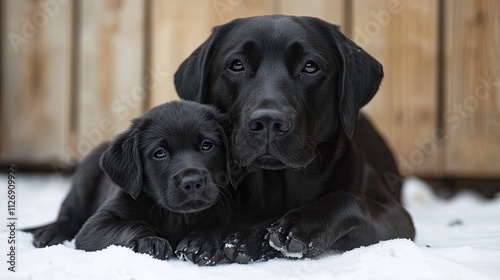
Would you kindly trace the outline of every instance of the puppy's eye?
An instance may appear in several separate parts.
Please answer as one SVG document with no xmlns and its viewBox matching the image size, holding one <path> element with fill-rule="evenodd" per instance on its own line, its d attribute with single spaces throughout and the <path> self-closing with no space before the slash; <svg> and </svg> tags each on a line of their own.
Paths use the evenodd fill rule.
<svg viewBox="0 0 500 280">
<path fill-rule="evenodd" d="M 305 72 L 309 74 L 312 74 L 318 71 L 319 69 L 315 63 L 311 61 L 307 61 L 307 62 L 302 69 L 302 72 Z"/>
<path fill-rule="evenodd" d="M 229 69 L 235 72 L 243 71 L 244 70 L 243 63 L 239 60 L 237 59 L 232 61 L 229 67 Z"/>
<path fill-rule="evenodd" d="M 167 157 L 167 155 L 165 151 L 166 150 L 161 149 L 157 149 L 153 154 L 154 158 L 159 159 L 161 159 Z"/>
<path fill-rule="evenodd" d="M 203 141 L 202 143 L 201 150 L 204 151 L 208 151 L 212 149 L 214 145 L 212 142 L 208 141 Z"/>
</svg>

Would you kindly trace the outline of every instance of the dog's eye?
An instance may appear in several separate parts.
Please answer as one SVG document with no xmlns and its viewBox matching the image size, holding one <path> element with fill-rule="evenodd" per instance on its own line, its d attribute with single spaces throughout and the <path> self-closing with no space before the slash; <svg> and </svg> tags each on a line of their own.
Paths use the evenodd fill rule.
<svg viewBox="0 0 500 280">
<path fill-rule="evenodd" d="M 165 151 L 166 150 L 160 149 L 156 150 L 153 154 L 154 158 L 159 159 L 165 158 L 167 155 Z"/>
<path fill-rule="evenodd" d="M 214 145 L 212 142 L 208 141 L 203 141 L 201 148 L 202 151 L 208 151 L 212 149 Z"/>
<path fill-rule="evenodd" d="M 237 60 L 232 61 L 229 67 L 230 70 L 237 72 L 242 71 L 244 70 L 243 63 L 239 60 L 235 59 Z"/>
<path fill-rule="evenodd" d="M 314 62 L 310 61 L 308 61 L 304 66 L 302 69 L 302 72 L 305 72 L 309 74 L 312 74 L 318 71 L 319 70 L 317 66 Z"/>
</svg>

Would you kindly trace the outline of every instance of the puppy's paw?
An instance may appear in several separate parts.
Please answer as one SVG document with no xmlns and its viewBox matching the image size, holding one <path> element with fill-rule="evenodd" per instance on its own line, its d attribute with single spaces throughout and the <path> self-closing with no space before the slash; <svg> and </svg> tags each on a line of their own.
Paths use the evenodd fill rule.
<svg viewBox="0 0 500 280">
<path fill-rule="evenodd" d="M 270 247 L 269 243 L 265 238 L 266 232 L 265 228 L 251 228 L 251 229 L 230 234 L 223 243 L 223 248 L 225 256 L 232 262 L 243 264 L 251 263 L 259 260 L 263 261 L 280 256 L 279 252 Z"/>
<path fill-rule="evenodd" d="M 38 248 L 60 244 L 67 240 L 69 240 L 75 237 L 68 233 L 63 230 L 69 228 L 69 226 L 56 222 L 39 228 L 26 230 L 28 232 L 32 232 L 33 236 L 33 245 Z"/>
<path fill-rule="evenodd" d="M 158 259 L 163 260 L 171 258 L 174 256 L 172 248 L 169 242 L 165 239 L 159 237 L 153 236 L 143 237 L 132 242 L 132 247 L 135 252 L 148 254 Z"/>
<path fill-rule="evenodd" d="M 265 236 L 270 246 L 283 254 L 283 256 L 290 258 L 301 258 L 306 257 L 311 258 L 323 254 L 328 248 L 326 243 L 327 230 L 322 224 L 315 222 L 314 217 L 311 217 L 299 210 L 292 210 L 270 226 L 267 230 L 269 234 Z"/>
<path fill-rule="evenodd" d="M 221 261 L 223 257 L 222 251 L 220 247 L 220 243 L 212 239 L 207 237 L 197 236 L 188 236 L 180 242 L 176 249 L 175 253 L 179 259 L 186 261 L 190 261 L 200 266 L 208 266 L 215 265 Z"/>
</svg>

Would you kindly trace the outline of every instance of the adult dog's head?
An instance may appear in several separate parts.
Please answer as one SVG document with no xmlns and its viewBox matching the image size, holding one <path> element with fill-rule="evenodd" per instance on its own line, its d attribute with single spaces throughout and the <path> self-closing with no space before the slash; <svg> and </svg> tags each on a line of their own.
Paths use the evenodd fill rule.
<svg viewBox="0 0 500 280">
<path fill-rule="evenodd" d="M 142 193 L 149 197 L 167 210 L 178 213 L 187 213 L 200 211 L 208 208 L 215 204 L 220 198 L 222 189 L 228 184 L 227 162 L 226 158 L 227 150 L 226 132 L 229 128 L 229 122 L 226 117 L 211 106 L 185 101 L 174 101 L 153 108 L 138 118 L 134 119 L 130 128 L 118 136 L 104 153 L 101 158 L 101 167 L 111 180 L 135 199 Z"/>
<path fill-rule="evenodd" d="M 316 146 L 323 141 L 340 141 L 353 136 L 358 110 L 371 99 L 377 90 L 383 75 L 381 66 L 378 62 L 340 32 L 338 27 L 316 18 L 283 16 L 264 16 L 239 19 L 215 28 L 211 36 L 183 62 L 175 76 L 175 85 L 181 98 L 214 105 L 230 114 L 233 132 L 231 137 L 233 156 L 240 165 L 267 169 L 302 168 L 312 162 L 316 155 Z"/>
</svg>

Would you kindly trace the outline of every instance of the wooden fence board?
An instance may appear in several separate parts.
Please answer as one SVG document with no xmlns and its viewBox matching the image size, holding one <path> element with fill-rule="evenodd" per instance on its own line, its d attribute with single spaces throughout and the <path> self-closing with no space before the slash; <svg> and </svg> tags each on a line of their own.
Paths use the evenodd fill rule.
<svg viewBox="0 0 500 280">
<path fill-rule="evenodd" d="M 154 69 L 157 77 L 156 82 L 151 84 L 151 93 L 150 106 L 158 105 L 166 101 L 178 98 L 173 82 L 173 76 L 177 68 L 181 62 L 197 45 L 201 44 L 208 35 L 210 30 L 207 25 L 210 23 L 210 14 L 206 11 L 210 10 L 210 1 L 195 1 L 191 0 L 183 1 L 171 1 L 153 0 L 151 6 L 151 27 L 152 35 L 150 68 Z"/>
<path fill-rule="evenodd" d="M 2 41 L 2 62 L 1 67 L 2 83 L 1 87 L 2 97 L 0 115 L 2 144 L 0 152 L 1 161 L 44 163 L 65 159 L 66 148 L 68 147 L 67 137 L 69 129 L 69 122 L 71 51 L 72 2 L 59 3 L 54 1 L 23 1 L 2 1 L 3 9 L 2 19 L 3 23 Z"/>
<path fill-rule="evenodd" d="M 72 151 L 75 158 L 80 158 L 89 152 L 91 148 L 95 146 L 105 139 L 111 139 L 119 132 L 127 128 L 130 120 L 143 112 L 143 104 L 147 98 L 148 91 L 144 84 L 144 79 L 148 76 L 144 61 L 144 34 L 144 12 L 145 2 L 133 0 L 112 0 L 108 1 L 92 0 L 80 1 L 79 14 L 79 32 L 78 39 L 79 49 L 77 71 L 78 118 L 77 131 L 77 139 Z"/>
<path fill-rule="evenodd" d="M 385 77 L 377 94 L 365 109 L 380 129 L 385 138 L 393 145 L 393 149 L 398 159 L 401 171 L 405 174 L 411 174 L 417 172 L 421 174 L 437 174 L 442 171 L 442 158 L 443 144 L 436 136 L 438 109 L 437 99 L 438 53 L 437 35 L 438 25 L 438 1 L 433 0 L 417 1 L 406 0 L 400 1 L 374 0 L 376 1 L 354 1 L 353 8 L 353 39 L 377 59 L 381 62 L 384 67 Z"/>
<path fill-rule="evenodd" d="M 498 177 L 500 173 L 500 29 L 500 1 L 494 0 L 485 0 L 469 1 L 465 0 L 453 1 L 446 0 L 445 5 L 445 90 L 445 105 L 444 120 L 446 127 L 446 172 L 451 176 L 482 177 Z"/>
<path fill-rule="evenodd" d="M 345 0 L 312 0 L 308 1 L 298 0 L 276 0 L 277 11 L 276 12 L 280 14 L 292 15 L 301 16 L 311 16 L 320 18 L 331 23 L 339 25 L 342 27 L 345 23 Z"/>
</svg>

